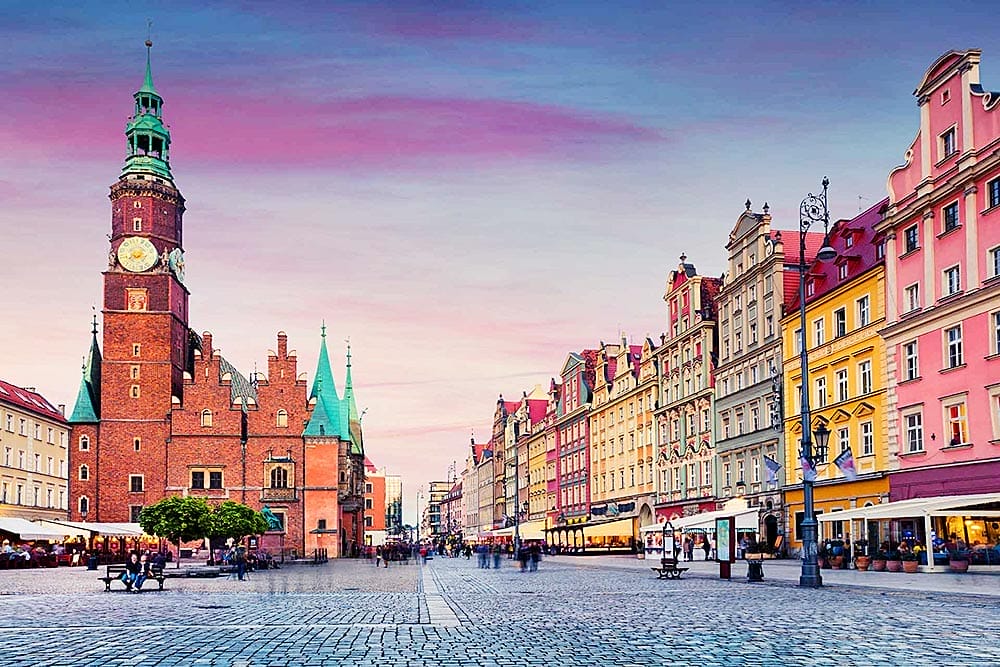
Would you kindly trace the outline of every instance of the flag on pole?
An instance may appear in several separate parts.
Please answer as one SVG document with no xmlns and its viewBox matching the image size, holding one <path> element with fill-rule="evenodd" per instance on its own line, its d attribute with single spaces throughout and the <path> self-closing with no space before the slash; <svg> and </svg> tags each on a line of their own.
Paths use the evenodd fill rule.
<svg viewBox="0 0 1000 667">
<path fill-rule="evenodd" d="M 851 449 L 848 447 L 833 461 L 843 473 L 846 479 L 850 481 L 856 480 L 858 476 Z"/>
<path fill-rule="evenodd" d="M 765 455 L 764 460 L 765 467 L 767 471 L 768 484 L 777 484 L 777 473 L 781 466 L 777 461 Z"/>
<path fill-rule="evenodd" d="M 800 457 L 803 473 L 803 480 L 805 481 L 814 482 L 817 477 L 817 469 L 806 456 Z"/>
</svg>

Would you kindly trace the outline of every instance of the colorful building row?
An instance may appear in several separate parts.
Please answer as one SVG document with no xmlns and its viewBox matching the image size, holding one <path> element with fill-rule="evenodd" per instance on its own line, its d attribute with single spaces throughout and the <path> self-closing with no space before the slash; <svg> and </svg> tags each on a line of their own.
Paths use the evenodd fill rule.
<svg viewBox="0 0 1000 667">
<path fill-rule="evenodd" d="M 816 463 L 815 508 L 820 515 L 911 498 L 1000 492 L 1000 150 L 1000 94 L 988 92 L 979 83 L 980 51 L 947 52 L 930 67 L 916 90 L 921 126 L 901 165 L 888 175 L 888 197 L 850 220 L 838 220 L 827 230 L 774 230 L 768 205 L 755 213 L 749 200 L 728 237 L 726 270 L 721 278 L 701 276 L 685 256 L 669 275 L 664 293 L 666 330 L 658 342 L 622 340 L 571 353 L 544 397 L 537 388 L 517 401 L 497 400 L 490 442 L 470 445 L 464 476 L 463 534 L 472 539 L 508 538 L 515 524 L 520 537 L 541 538 L 568 548 L 633 548 L 641 525 L 718 510 L 732 498 L 742 498 L 758 517 L 751 529 L 762 542 L 795 552 L 803 513 L 800 392 L 809 392 L 812 431 L 822 427 L 830 432 L 828 454 Z M 837 251 L 831 262 L 816 257 L 824 243 Z M 981 540 L 997 542 L 996 530 L 983 524 Z M 808 382 L 802 387 L 802 345 L 809 362 Z M 836 537 L 845 527 L 826 520 L 828 536 Z M 800 289 L 805 301 L 805 331 L 801 323 Z"/>
</svg>

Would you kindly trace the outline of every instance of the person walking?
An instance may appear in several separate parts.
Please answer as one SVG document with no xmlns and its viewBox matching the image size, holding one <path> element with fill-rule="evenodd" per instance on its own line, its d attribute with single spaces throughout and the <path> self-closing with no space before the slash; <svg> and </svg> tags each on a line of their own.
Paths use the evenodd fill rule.
<svg viewBox="0 0 1000 667">
<path fill-rule="evenodd" d="M 684 538 L 683 543 L 684 561 L 693 561 L 693 551 L 694 545 L 693 540 L 687 534 Z"/>
<path fill-rule="evenodd" d="M 492 553 L 493 557 L 493 569 L 499 569 L 501 561 L 502 549 L 500 544 L 494 544 Z"/>
<path fill-rule="evenodd" d="M 702 546 L 705 554 L 705 560 L 708 561 L 710 557 L 711 549 L 711 542 L 707 534 L 703 538 Z"/>
<path fill-rule="evenodd" d="M 383 550 L 381 545 L 375 547 L 375 567 L 378 568 L 383 557 Z"/>
<path fill-rule="evenodd" d="M 535 543 L 530 546 L 529 552 L 530 562 L 530 571 L 534 572 L 538 570 L 538 565 L 541 559 L 542 553 L 542 549 L 540 545 Z"/>
</svg>

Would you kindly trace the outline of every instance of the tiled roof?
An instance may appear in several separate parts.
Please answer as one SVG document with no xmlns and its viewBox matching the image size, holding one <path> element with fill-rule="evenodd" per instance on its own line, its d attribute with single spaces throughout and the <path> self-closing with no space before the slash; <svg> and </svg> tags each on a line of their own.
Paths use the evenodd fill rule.
<svg viewBox="0 0 1000 667">
<path fill-rule="evenodd" d="M 785 269 L 783 275 L 782 303 L 786 305 L 782 314 L 787 314 L 792 303 L 798 303 L 799 278 L 799 248 L 801 236 L 799 231 L 778 230 L 771 233 L 774 239 L 779 232 L 784 249 L 784 255 Z M 805 260 L 806 266 L 812 264 L 824 240 L 824 232 L 807 232 L 805 236 Z"/>
<path fill-rule="evenodd" d="M 46 399 L 40 394 L 33 390 L 22 388 L 0 379 L 0 402 L 11 404 L 30 412 L 58 422 L 66 422 L 65 417 Z"/>
</svg>

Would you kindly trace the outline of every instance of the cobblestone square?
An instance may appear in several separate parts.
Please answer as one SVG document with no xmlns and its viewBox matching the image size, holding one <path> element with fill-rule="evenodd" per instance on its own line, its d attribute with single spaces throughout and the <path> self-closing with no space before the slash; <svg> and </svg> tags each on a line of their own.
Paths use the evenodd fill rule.
<svg viewBox="0 0 1000 667">
<path fill-rule="evenodd" d="M 806 590 L 771 576 L 764 584 L 746 584 L 738 567 L 733 581 L 720 581 L 704 563 L 677 581 L 658 581 L 641 562 L 596 558 L 563 558 L 546 559 L 537 573 L 521 573 L 505 559 L 500 570 L 479 570 L 473 560 L 435 558 L 426 564 L 377 568 L 364 561 L 337 561 L 321 566 L 299 566 L 252 574 L 251 580 L 169 578 L 164 592 L 105 593 L 97 573 L 78 568 L 0 573 L 0 632 L 8 664 L 81 665 L 235 665 L 247 667 L 327 665 L 833 665 L 1000 665 L 1000 647 L 994 639 L 1000 632 L 1000 576 L 981 576 L 977 580 L 994 591 L 983 595 L 921 590 L 921 576 L 897 580 L 893 588 L 832 584 L 822 590 Z"/>
</svg>

